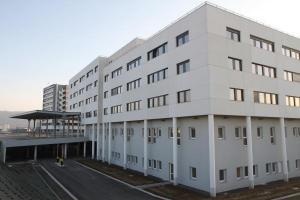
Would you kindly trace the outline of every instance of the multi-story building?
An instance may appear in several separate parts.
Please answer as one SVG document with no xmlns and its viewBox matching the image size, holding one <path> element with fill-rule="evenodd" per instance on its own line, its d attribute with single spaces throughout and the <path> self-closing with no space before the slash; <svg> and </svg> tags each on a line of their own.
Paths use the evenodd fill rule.
<svg viewBox="0 0 300 200">
<path fill-rule="evenodd" d="M 98 57 L 73 77 L 70 79 L 68 89 L 69 93 L 68 100 L 68 104 L 67 111 L 76 112 L 81 112 L 81 120 L 82 130 L 84 131 L 84 135 L 95 141 L 95 134 L 99 128 L 97 126 L 102 118 L 102 109 L 99 109 L 100 105 L 102 108 L 102 79 L 100 76 L 103 67 L 106 63 L 106 58 Z M 92 157 L 94 157 L 95 147 L 95 142 L 92 143 Z"/>
<path fill-rule="evenodd" d="M 172 181 L 175 185 L 179 183 L 196 189 L 208 192 L 214 197 L 217 193 L 234 189 L 262 184 L 282 179 L 286 181 L 290 178 L 300 176 L 300 40 L 294 37 L 209 3 L 205 3 L 146 40 L 136 39 L 105 60 L 104 64 L 92 63 L 70 81 L 72 98 L 69 105 L 71 110 L 80 111 L 84 114 L 84 122 L 88 130 L 88 124 L 96 124 L 98 118 L 97 141 L 97 158 L 102 160 L 166 180 Z M 92 100 L 97 93 L 79 95 L 81 88 L 85 93 L 88 84 L 93 84 L 94 80 L 99 80 L 98 100 Z M 101 70 L 99 79 L 85 79 L 84 83 L 80 84 L 80 77 L 86 75 L 98 65 Z M 97 117 L 92 113 L 98 108 Z"/>
<path fill-rule="evenodd" d="M 43 89 L 43 110 L 52 111 L 60 111 L 58 112 L 66 111 L 66 104 L 67 86 L 65 85 L 53 84 Z"/>
</svg>

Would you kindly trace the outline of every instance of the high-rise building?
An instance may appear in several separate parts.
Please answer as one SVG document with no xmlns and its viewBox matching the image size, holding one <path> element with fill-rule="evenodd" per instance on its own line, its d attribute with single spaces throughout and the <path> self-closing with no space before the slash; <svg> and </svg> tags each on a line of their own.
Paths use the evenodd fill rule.
<svg viewBox="0 0 300 200">
<path fill-rule="evenodd" d="M 52 111 L 57 111 L 61 112 L 62 111 L 66 111 L 66 105 L 67 85 L 51 84 L 53 85 L 47 86 L 47 87 L 43 89 L 43 110 Z"/>
</svg>

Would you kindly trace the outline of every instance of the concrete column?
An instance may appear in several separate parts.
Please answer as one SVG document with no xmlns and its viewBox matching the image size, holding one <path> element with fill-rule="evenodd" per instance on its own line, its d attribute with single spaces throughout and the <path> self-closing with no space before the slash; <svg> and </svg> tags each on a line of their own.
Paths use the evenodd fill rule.
<svg viewBox="0 0 300 200">
<path fill-rule="evenodd" d="M 46 121 L 46 135 L 48 138 L 48 118 Z"/>
<path fill-rule="evenodd" d="M 65 157 L 64 156 L 64 144 L 61 144 L 61 156 L 64 160 Z"/>
<path fill-rule="evenodd" d="M 33 122 L 34 120 L 33 128 L 33 132 L 35 137 L 36 129 L 36 120 L 34 118 Z"/>
<path fill-rule="evenodd" d="M 81 124 L 80 119 L 78 116 L 77 129 L 77 136 L 78 138 L 81 134 L 81 129 L 80 122 Z M 73 132 L 72 134 L 74 134 Z M 74 130 L 73 129 L 73 131 L 74 131 Z"/>
<path fill-rule="evenodd" d="M 208 125 L 209 143 L 209 162 L 210 188 L 210 196 L 212 197 L 216 197 L 216 175 L 215 156 L 215 136 L 214 119 L 214 115 L 208 115 Z"/>
<path fill-rule="evenodd" d="M 100 130 L 100 125 L 98 122 L 97 127 L 97 133 L 96 131 L 97 140 L 96 155 L 96 159 L 99 160 L 100 160 L 100 132 L 101 128 Z"/>
<path fill-rule="evenodd" d="M 92 143 L 92 159 L 96 158 L 95 157 L 95 154 L 94 156 L 95 152 L 95 127 L 96 129 L 95 124 L 92 124 L 92 141 L 91 139 Z"/>
<path fill-rule="evenodd" d="M 63 136 L 65 136 L 65 121 L 64 117 L 62 121 L 63 127 Z"/>
<path fill-rule="evenodd" d="M 54 136 L 56 139 L 56 128 L 57 120 L 55 116 L 54 121 Z"/>
<path fill-rule="evenodd" d="M 112 133 L 111 126 L 111 122 L 109 122 L 109 126 L 108 141 L 108 164 L 112 163 L 111 162 L 111 137 Z"/>
<path fill-rule="evenodd" d="M 6 148 L 7 147 L 3 146 L 3 156 L 2 154 L 3 158 L 3 162 L 5 165 L 6 161 Z"/>
<path fill-rule="evenodd" d="M 127 123 L 128 122 L 124 121 L 123 130 L 123 137 L 124 135 L 123 140 L 124 144 L 123 149 L 124 147 L 123 151 L 124 155 L 123 153 L 123 168 L 125 169 L 127 168 L 126 163 L 127 165 Z"/>
<path fill-rule="evenodd" d="M 34 148 L 34 161 L 37 161 L 37 145 L 35 145 Z"/>
<path fill-rule="evenodd" d="M 69 137 L 70 133 L 70 119 L 68 117 L 67 124 L 68 124 L 67 127 L 67 134 Z"/>
<path fill-rule="evenodd" d="M 72 118 L 72 136 L 74 133 L 74 115 Z"/>
<path fill-rule="evenodd" d="M 105 136 L 106 132 L 105 129 L 106 127 L 104 122 L 102 125 L 102 162 L 105 162 Z"/>
<path fill-rule="evenodd" d="M 286 143 L 285 130 L 285 122 L 284 118 L 280 118 L 280 122 L 281 138 L 281 145 L 282 153 L 283 167 L 284 181 L 287 182 L 288 182 L 289 178 L 288 179 L 288 174 L 287 157 Z"/>
<path fill-rule="evenodd" d="M 248 116 L 246 118 L 246 122 L 247 140 L 247 144 L 248 162 L 248 170 L 249 184 L 249 188 L 252 189 L 254 188 L 254 183 L 253 166 L 253 152 L 252 135 L 252 131 L 251 118 L 252 117 Z"/>
<path fill-rule="evenodd" d="M 86 141 L 84 141 L 83 145 L 84 143 L 83 150 L 83 157 L 86 158 Z"/>
<path fill-rule="evenodd" d="M 30 119 L 28 119 L 28 123 L 27 132 L 30 132 Z"/>
<path fill-rule="evenodd" d="M 148 175 L 147 171 L 148 167 L 148 133 L 147 135 L 148 131 L 147 132 L 148 128 L 148 121 L 146 120 L 144 120 L 144 142 L 143 140 L 144 144 L 144 176 L 147 176 Z"/>
<path fill-rule="evenodd" d="M 173 169 L 174 177 L 173 184 L 176 185 L 177 185 L 178 173 L 178 154 L 177 137 L 177 118 L 175 117 L 173 117 L 172 122 L 173 141 Z"/>
<path fill-rule="evenodd" d="M 64 159 L 67 159 L 67 154 L 68 144 L 65 144 L 64 147 Z"/>
<path fill-rule="evenodd" d="M 84 137 L 87 137 L 87 125 L 85 123 L 84 128 Z"/>
</svg>

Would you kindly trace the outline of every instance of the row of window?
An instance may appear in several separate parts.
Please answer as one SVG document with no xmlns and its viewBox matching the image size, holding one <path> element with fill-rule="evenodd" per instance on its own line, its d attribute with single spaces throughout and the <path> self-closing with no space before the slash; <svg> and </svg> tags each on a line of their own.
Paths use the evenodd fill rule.
<svg viewBox="0 0 300 200">
<path fill-rule="evenodd" d="M 97 87 L 98 85 L 98 80 L 95 80 L 94 82 L 87 85 L 86 86 L 85 88 L 83 88 L 82 88 L 77 91 L 76 91 L 72 94 L 70 94 L 70 99 L 74 98 L 84 93 L 84 89 L 87 91 L 88 91 L 94 87 Z"/>
<path fill-rule="evenodd" d="M 84 105 L 84 101 L 86 106 L 87 105 L 93 102 L 97 102 L 98 98 L 98 95 L 95 95 L 95 96 L 87 98 L 87 99 L 79 101 L 78 103 L 75 103 L 69 106 L 70 111 L 71 110 L 74 109 L 78 107 L 82 107 Z"/>
<path fill-rule="evenodd" d="M 78 82 L 81 83 L 85 78 L 86 76 L 86 78 L 90 77 L 93 73 L 97 74 L 96 73 L 98 70 L 98 65 L 93 68 L 95 69 L 92 69 L 86 73 L 87 74 L 82 76 L 78 79 L 80 80 L 76 80 L 72 83 L 71 83 L 70 87 L 72 88 L 76 86 Z"/>
<path fill-rule="evenodd" d="M 159 46 L 147 52 L 147 60 L 149 61 L 161 55 L 166 53 L 168 49 L 168 42 L 165 42 Z M 188 42 L 189 40 L 189 31 L 187 31 L 181 34 L 176 37 L 176 46 L 178 47 Z M 127 71 L 129 71 L 141 65 L 141 61 L 142 57 L 141 56 L 127 63 Z M 112 70 L 111 77 L 112 79 L 122 74 L 122 67 L 119 67 L 119 68 L 113 71 Z M 109 76 L 107 73 L 104 77 L 104 82 L 107 82 L 109 78 Z"/>
</svg>

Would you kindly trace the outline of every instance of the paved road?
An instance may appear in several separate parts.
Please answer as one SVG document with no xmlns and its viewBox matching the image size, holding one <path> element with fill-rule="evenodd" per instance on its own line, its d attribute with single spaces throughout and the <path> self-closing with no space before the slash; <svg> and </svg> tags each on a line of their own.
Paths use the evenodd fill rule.
<svg viewBox="0 0 300 200">
<path fill-rule="evenodd" d="M 41 162 L 44 167 L 58 180 L 76 197 L 80 200 L 101 200 L 99 199 L 108 200 L 154 200 L 157 199 L 144 193 L 129 187 L 121 183 L 117 182 L 102 175 L 91 170 L 85 168 L 81 166 L 74 161 L 70 160 L 65 160 L 65 167 L 59 167 L 51 160 L 45 160 Z"/>
</svg>

